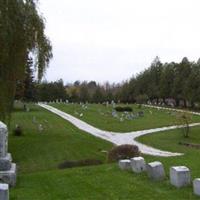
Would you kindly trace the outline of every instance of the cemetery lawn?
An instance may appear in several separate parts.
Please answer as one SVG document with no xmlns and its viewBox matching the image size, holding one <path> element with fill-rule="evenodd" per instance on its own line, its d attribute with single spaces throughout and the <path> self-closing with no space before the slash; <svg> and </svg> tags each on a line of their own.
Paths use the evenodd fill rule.
<svg viewBox="0 0 200 200">
<path fill-rule="evenodd" d="M 11 125 L 11 130 L 17 124 L 22 125 L 24 132 L 24 136 L 19 137 L 9 136 L 9 150 L 12 154 L 14 161 L 19 165 L 19 170 L 17 184 L 16 188 L 11 188 L 10 193 L 11 200 L 86 200 L 118 199 L 151 200 L 159 199 L 160 200 L 191 200 L 200 199 L 192 194 L 192 186 L 181 189 L 177 189 L 169 184 L 168 178 L 162 182 L 153 182 L 149 180 L 145 173 L 137 175 L 131 172 L 122 171 L 118 168 L 116 163 L 99 165 L 100 166 L 81 167 L 61 170 L 57 168 L 57 165 L 64 160 L 74 160 L 90 158 L 100 159 L 105 162 L 105 154 L 100 151 L 111 149 L 112 144 L 94 137 L 84 132 L 79 130 L 66 121 L 42 108 L 33 105 L 30 112 L 24 112 L 19 109 L 14 113 Z M 179 129 L 167 132 L 162 132 L 145 136 L 137 139 L 148 144 L 164 150 L 182 152 L 186 153 L 184 156 L 167 158 L 163 158 L 150 156 L 144 156 L 147 162 L 158 160 L 164 163 L 167 175 L 169 177 L 169 167 L 173 165 L 186 165 L 191 169 L 193 178 L 200 177 L 199 166 L 199 162 L 200 150 L 185 147 L 178 144 L 179 141 L 186 141 L 182 137 Z M 199 126 L 191 129 L 190 137 L 187 141 L 195 143 L 200 143 Z M 44 131 L 38 134 L 37 126 L 38 122 L 44 125 Z"/>
<path fill-rule="evenodd" d="M 105 161 L 107 155 L 101 151 L 110 149 L 113 145 L 111 143 L 104 141 L 76 128 L 65 120 L 46 110 L 36 105 L 28 105 L 32 108 L 30 112 L 25 112 L 20 108 L 16 109 L 12 116 L 10 134 L 14 128 L 17 124 L 22 127 L 23 131 L 23 135 L 19 137 L 9 134 L 9 151 L 12 152 L 12 156 L 20 167 L 19 171 L 23 173 L 39 171 L 56 169 L 58 165 L 62 162 L 66 160 L 98 159 L 99 160 Z M 40 133 L 38 130 L 39 123 L 40 125 L 41 123 L 44 130 Z"/>
<path fill-rule="evenodd" d="M 156 128 L 173 125 L 177 124 L 176 112 L 170 112 L 166 110 L 152 108 L 142 107 L 140 110 L 136 104 L 128 105 L 133 108 L 133 112 L 138 114 L 139 110 L 144 112 L 144 116 L 136 118 L 131 120 L 124 117 L 122 122 L 120 121 L 120 117 L 116 118 L 112 116 L 112 111 L 113 109 L 111 105 L 107 106 L 100 104 L 87 104 L 88 109 L 83 109 L 81 105 L 77 104 L 69 104 L 55 103 L 50 105 L 76 117 L 94 126 L 103 130 L 109 131 L 120 132 L 126 132 Z M 193 115 L 191 122 L 200 122 L 200 116 Z M 117 112 L 118 116 L 120 116 L 124 113 Z M 80 114 L 84 114 L 81 118 Z M 123 106 L 127 106 L 127 105 L 120 105 Z"/>
</svg>

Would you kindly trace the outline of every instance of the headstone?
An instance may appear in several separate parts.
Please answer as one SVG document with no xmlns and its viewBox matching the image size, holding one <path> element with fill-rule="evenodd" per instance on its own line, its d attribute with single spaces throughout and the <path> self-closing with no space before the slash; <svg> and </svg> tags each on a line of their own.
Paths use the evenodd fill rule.
<svg viewBox="0 0 200 200">
<path fill-rule="evenodd" d="M 165 173 L 164 168 L 162 163 L 158 161 L 153 162 L 149 163 L 148 163 L 146 167 L 147 173 L 150 179 L 157 181 L 163 180 L 165 177 Z"/>
<path fill-rule="evenodd" d="M 123 122 L 124 120 L 122 116 L 120 119 L 120 122 Z"/>
<path fill-rule="evenodd" d="M 11 154 L 10 155 L 7 151 L 8 137 L 8 133 L 7 126 L 1 122 L 0 123 L 0 182 L 2 182 L 11 185 L 9 186 L 14 186 L 16 183 L 16 164 L 12 163 L 12 159 Z"/>
<path fill-rule="evenodd" d="M 189 185 L 191 182 L 191 178 L 190 171 L 187 167 L 183 166 L 175 166 L 170 168 L 170 183 L 178 188 L 179 188 Z"/>
<path fill-rule="evenodd" d="M 41 132 L 45 129 L 43 127 L 42 124 L 39 124 L 38 127 L 38 131 Z"/>
<path fill-rule="evenodd" d="M 118 164 L 120 169 L 125 170 L 130 170 L 131 168 L 131 161 L 129 159 L 125 159 L 123 160 L 119 160 Z"/>
<path fill-rule="evenodd" d="M 116 105 L 113 99 L 111 102 L 112 107 L 114 108 Z"/>
<path fill-rule="evenodd" d="M 30 108 L 28 107 L 26 107 L 26 112 L 30 112 Z"/>
<path fill-rule="evenodd" d="M 194 194 L 198 195 L 199 197 L 200 195 L 200 178 L 196 178 L 193 182 L 193 188 Z"/>
<path fill-rule="evenodd" d="M 9 185 L 7 184 L 1 184 L 0 182 L 0 200 L 9 200 Z"/>
<path fill-rule="evenodd" d="M 6 153 L 8 154 L 4 157 L 0 157 L 0 171 L 4 171 L 10 169 L 11 167 L 12 158 L 10 153 Z"/>
<path fill-rule="evenodd" d="M 117 118 L 118 118 L 118 115 L 116 111 L 114 109 L 112 112 L 112 117 Z"/>
<path fill-rule="evenodd" d="M 17 169 L 16 168 L 16 164 L 14 163 L 12 163 L 11 168 L 9 170 L 5 171 L 0 171 L 0 180 L 3 181 L 3 182 L 8 184 L 13 187 L 14 186 L 16 185 L 16 173 Z"/>
<path fill-rule="evenodd" d="M 143 157 L 133 157 L 135 158 L 131 158 L 131 166 L 132 170 L 136 173 L 140 173 L 144 171 L 146 171 L 146 165 L 145 161 Z"/>
<path fill-rule="evenodd" d="M 7 145 L 8 135 L 8 131 L 6 125 L 4 125 L 1 121 L 0 124 L 0 158 L 5 158 L 3 157 L 7 156 Z"/>
</svg>

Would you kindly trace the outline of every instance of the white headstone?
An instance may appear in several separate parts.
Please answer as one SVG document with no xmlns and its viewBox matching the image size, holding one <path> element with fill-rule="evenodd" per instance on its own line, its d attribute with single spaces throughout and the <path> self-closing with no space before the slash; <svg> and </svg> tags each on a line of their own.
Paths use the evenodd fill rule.
<svg viewBox="0 0 200 200">
<path fill-rule="evenodd" d="M 163 180 L 165 177 L 165 173 L 164 168 L 162 163 L 158 161 L 156 161 L 154 162 L 148 163 L 146 167 L 147 171 L 147 173 L 150 179 L 157 181 Z"/>
<path fill-rule="evenodd" d="M 199 197 L 200 195 L 200 178 L 196 178 L 193 182 L 193 188 L 194 194 L 198 195 Z"/>
<path fill-rule="evenodd" d="M 42 132 L 44 129 L 41 123 L 40 125 L 39 123 L 38 128 L 39 132 Z"/>
<path fill-rule="evenodd" d="M 1 184 L 0 182 L 0 200 L 9 200 L 9 185 L 7 184 Z"/>
<path fill-rule="evenodd" d="M 145 161 L 143 157 L 133 157 L 135 158 L 131 158 L 131 166 L 133 171 L 137 173 L 142 173 L 140 172 L 146 171 L 146 165 Z"/>
<path fill-rule="evenodd" d="M 131 169 L 131 161 L 129 159 L 125 159 L 123 160 L 119 160 L 118 164 L 120 169 L 124 170 L 128 170 Z"/>
<path fill-rule="evenodd" d="M 187 167 L 183 166 L 175 166 L 170 168 L 170 183 L 178 188 L 186 186 L 190 184 L 191 182 L 191 178 L 190 171 Z"/>
</svg>

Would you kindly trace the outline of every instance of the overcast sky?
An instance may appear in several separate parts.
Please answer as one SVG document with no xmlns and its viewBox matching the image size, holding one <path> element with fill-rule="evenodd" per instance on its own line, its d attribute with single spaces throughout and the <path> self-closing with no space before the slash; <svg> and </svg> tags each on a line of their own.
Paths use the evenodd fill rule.
<svg viewBox="0 0 200 200">
<path fill-rule="evenodd" d="M 73 82 L 76 80 L 94 80 L 102 83 L 106 81 L 115 82 L 119 82 L 126 79 L 148 67 L 156 56 L 159 56 L 162 62 L 179 61 L 186 55 L 191 61 L 196 61 L 200 56 L 200 0 L 40 0 L 39 8 L 46 20 L 46 33 L 52 42 L 54 57 L 46 74 L 46 80 L 53 81 L 61 78 L 66 82 Z"/>
</svg>

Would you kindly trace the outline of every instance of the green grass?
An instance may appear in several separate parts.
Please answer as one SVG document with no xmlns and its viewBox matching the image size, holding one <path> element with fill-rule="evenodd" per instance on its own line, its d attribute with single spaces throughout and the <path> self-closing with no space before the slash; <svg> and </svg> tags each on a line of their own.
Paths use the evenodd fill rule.
<svg viewBox="0 0 200 200">
<path fill-rule="evenodd" d="M 18 110 L 13 114 L 11 126 L 12 131 L 16 124 L 20 125 L 23 130 L 23 136 L 19 137 L 16 137 L 10 134 L 9 141 L 9 151 L 12 152 L 12 156 L 20 167 L 20 172 L 32 172 L 40 170 L 48 170 L 57 168 L 58 164 L 66 160 L 71 160 L 90 159 L 88 158 L 96 159 L 105 160 L 105 153 L 102 153 L 101 150 L 106 150 L 110 149 L 112 145 L 110 143 L 94 137 L 78 129 L 63 119 L 37 106 L 33 106 L 30 112 L 25 112 Z M 38 131 L 38 124 L 42 124 L 45 130 L 41 132 Z M 35 118 L 36 124 L 33 119 L 33 118 Z"/>
<path fill-rule="evenodd" d="M 194 200 L 199 198 L 193 195 L 191 187 L 181 189 L 177 189 L 169 184 L 168 180 L 161 182 L 151 182 L 145 174 L 136 175 L 131 172 L 120 171 L 115 163 L 111 165 L 104 165 L 95 167 L 77 168 L 67 170 L 59 171 L 58 170 L 54 171 L 24 175 L 20 177 L 20 181 L 18 183 L 18 187 L 12 190 L 11 199 L 16 200 L 32 200 L 30 199 L 39 200 L 88 200 L 103 200 L 101 199 L 110 200 L 153 200 L 157 199 L 162 200 Z"/>
<path fill-rule="evenodd" d="M 192 175 L 195 177 L 200 177 L 199 166 L 200 166 L 200 162 L 198 159 L 200 156 L 200 149 L 193 148 L 191 147 L 187 147 L 183 145 L 180 145 L 179 142 L 183 142 L 190 143 L 200 144 L 200 134 L 199 136 L 200 131 L 200 127 L 194 127 L 190 129 L 190 134 L 189 138 L 184 138 L 181 129 L 178 129 L 174 130 L 155 133 L 139 137 L 137 140 L 143 143 L 160 149 L 169 151 L 176 152 L 184 153 L 184 156 L 173 157 L 165 158 L 159 158 L 159 160 L 166 162 L 166 164 L 170 166 L 173 165 L 185 165 L 192 169 Z"/>
<path fill-rule="evenodd" d="M 138 140 L 155 147 L 170 151 L 186 153 L 184 156 L 167 158 L 148 156 L 144 156 L 147 162 L 158 160 L 163 162 L 167 175 L 166 180 L 161 182 L 154 182 L 150 181 L 145 173 L 141 174 L 135 174 L 131 172 L 121 171 L 116 164 L 106 164 L 97 166 L 83 167 L 61 170 L 57 169 L 57 165 L 64 160 L 74 160 L 88 158 L 92 158 L 105 160 L 105 155 L 100 151 L 110 149 L 112 144 L 94 137 L 76 128 L 69 123 L 55 115 L 37 106 L 33 106 L 30 112 L 24 112 L 19 109 L 14 113 L 12 122 L 11 129 L 17 124 L 22 125 L 24 132 L 24 136 L 20 137 L 9 136 L 9 150 L 12 154 L 19 167 L 19 173 L 16 187 L 10 190 L 11 200 L 66 200 L 70 199 L 74 200 L 103 199 L 119 200 L 117 199 L 132 200 L 153 200 L 157 199 L 162 200 L 191 200 L 200 199 L 192 194 L 192 186 L 180 189 L 179 190 L 169 184 L 169 170 L 170 166 L 179 165 L 186 165 L 191 169 L 193 178 L 200 177 L 200 173 L 199 169 L 200 163 L 198 159 L 200 155 L 200 150 L 185 147 L 178 144 L 179 141 L 185 141 L 193 143 L 200 143 L 199 127 L 192 128 L 189 139 L 183 139 L 180 130 L 176 130 L 156 133 L 138 138 Z M 37 126 L 40 122 L 45 128 L 44 132 L 39 133 Z M 37 125 L 33 122 L 33 117 L 36 117 Z"/>
<path fill-rule="evenodd" d="M 142 107 L 140 110 L 137 105 L 128 105 L 132 107 L 134 112 L 136 113 L 140 111 L 144 111 L 144 117 L 140 117 L 136 119 L 131 120 L 127 120 L 127 119 L 122 122 L 121 123 L 119 119 L 112 117 L 112 106 L 107 107 L 103 105 L 99 104 L 89 104 L 87 110 L 82 109 L 81 105 L 77 104 L 50 104 L 53 106 L 78 118 L 94 126 L 103 130 L 119 132 L 125 132 L 141 130 L 162 127 L 177 124 L 176 113 L 171 112 L 164 110 L 160 110 L 152 108 Z M 200 116 L 192 116 L 192 122 L 200 122 Z M 75 114 L 76 112 L 80 114 L 80 113 L 84 113 L 82 117 L 80 117 L 80 115 Z M 120 117 L 122 113 L 118 113 Z"/>
</svg>

